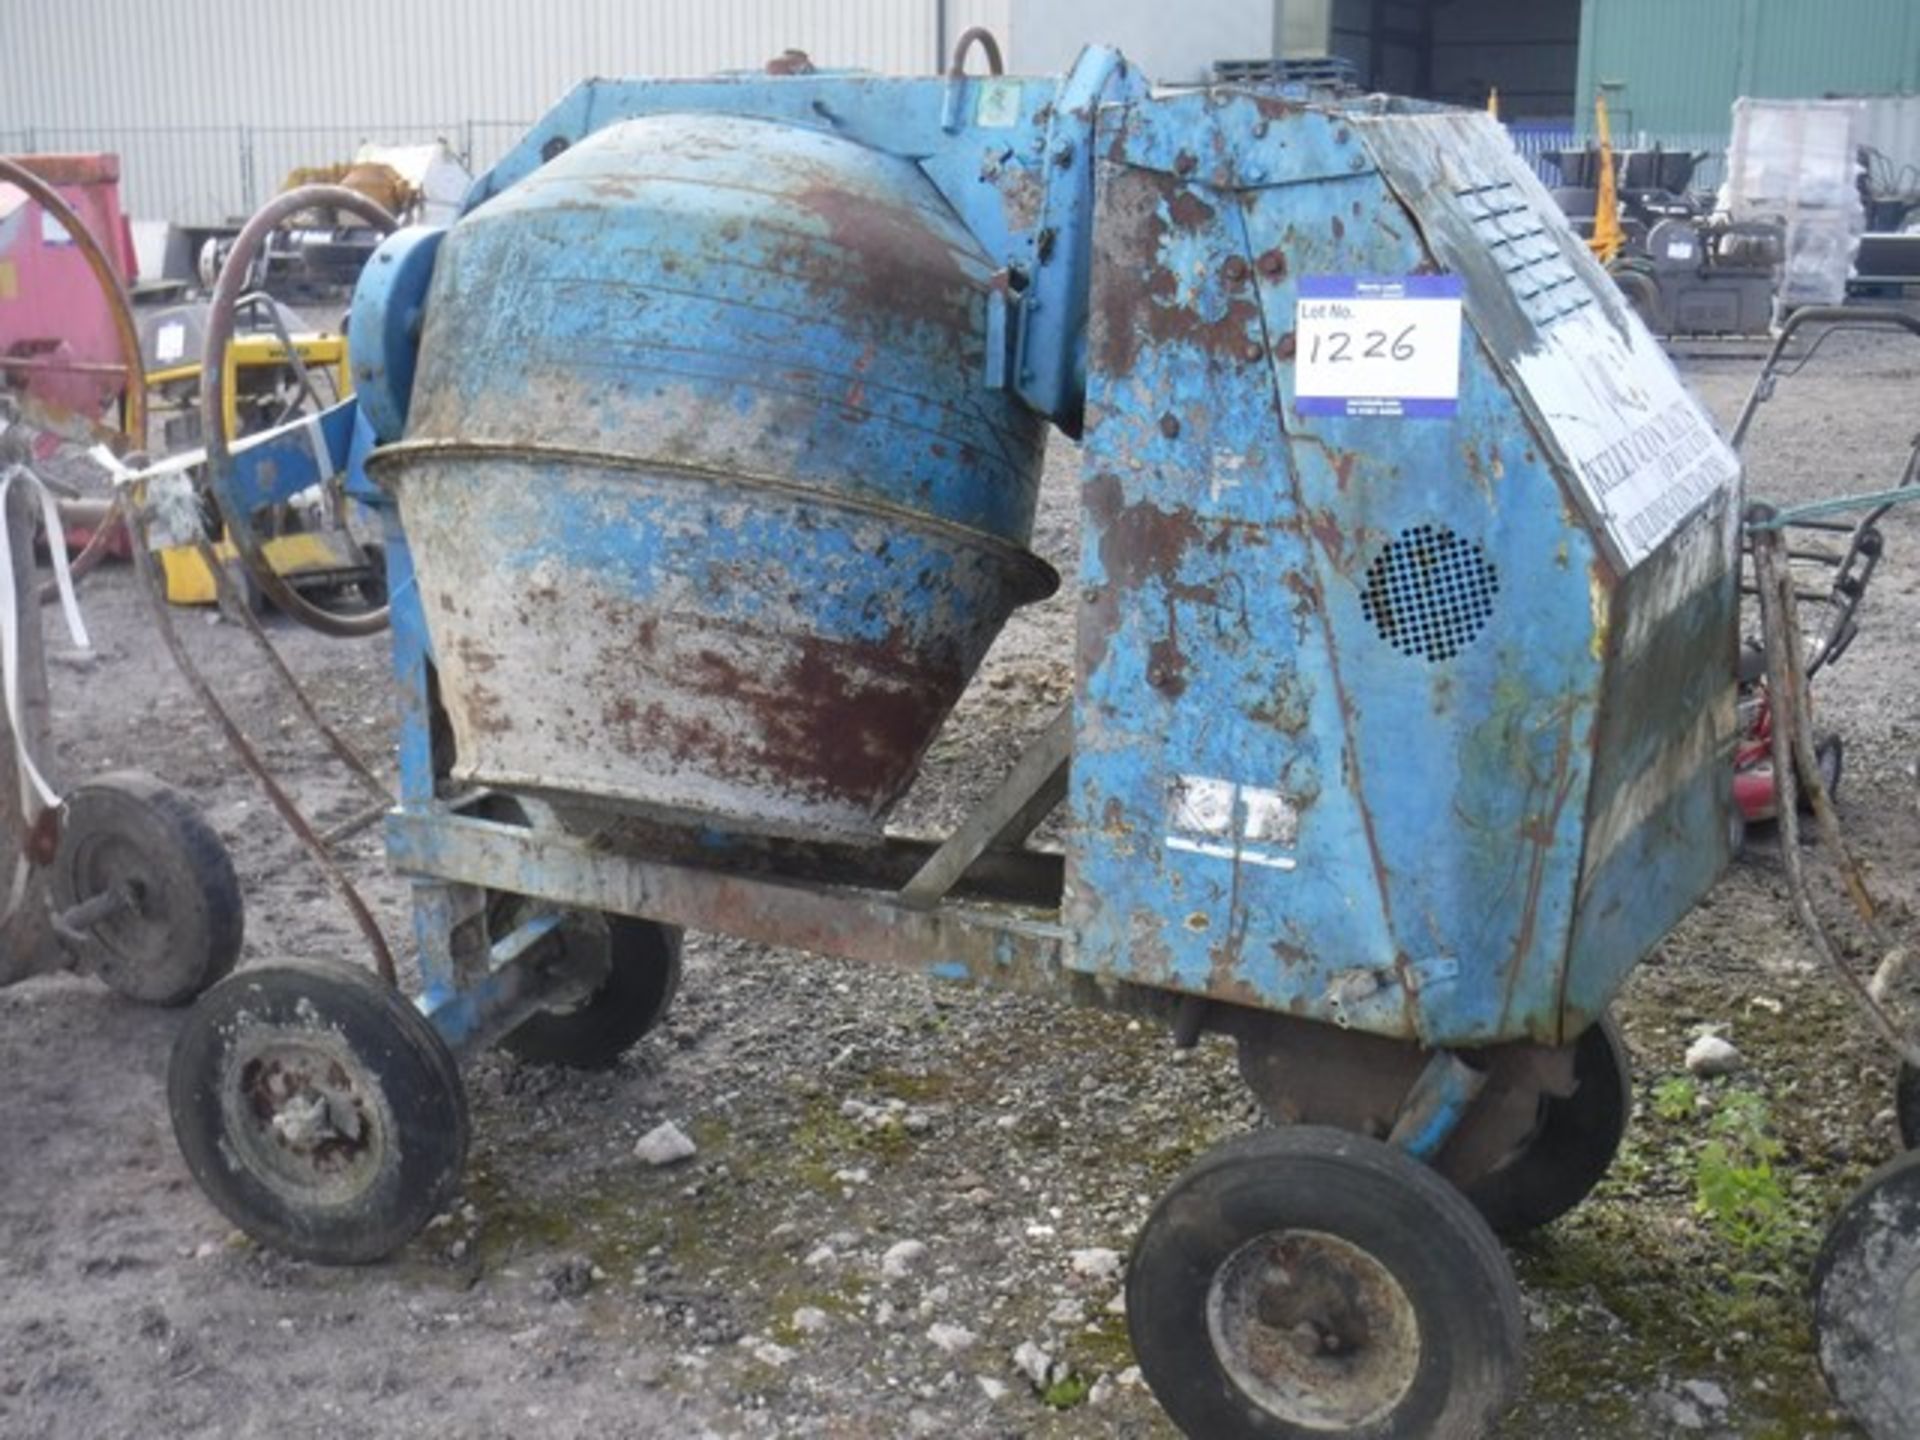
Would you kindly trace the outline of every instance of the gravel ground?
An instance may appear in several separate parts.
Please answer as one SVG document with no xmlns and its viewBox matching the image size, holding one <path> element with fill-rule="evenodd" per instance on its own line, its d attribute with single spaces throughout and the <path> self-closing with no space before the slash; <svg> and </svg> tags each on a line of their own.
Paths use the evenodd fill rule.
<svg viewBox="0 0 1920 1440">
<path fill-rule="evenodd" d="M 235 1234 L 193 1187 L 170 1138 L 162 1080 L 179 1013 L 139 1009 L 84 978 L 52 975 L 0 994 L 0 1436 L 308 1435 L 1145 1436 L 1171 1433 L 1136 1375 L 1116 1300 L 1129 1241 L 1157 1193 L 1195 1154 L 1256 1120 L 1224 1042 L 1180 1054 L 1138 1023 L 715 938 L 690 937 L 685 985 L 668 1022 L 609 1072 L 579 1075 L 486 1055 L 468 1069 L 476 1143 L 459 1203 L 390 1263 L 338 1271 L 282 1261 Z M 1777 850 L 1760 834 L 1720 887 L 1638 973 L 1620 1007 L 1638 1070 L 1639 1115 L 1619 1164 L 1588 1205 L 1515 1251 L 1530 1320 L 1531 1378 L 1504 1436 L 1842 1434 L 1810 1359 L 1801 1285 L 1824 1216 L 1892 1146 L 1890 1070 L 1792 929 Z M 197 713 L 158 645 L 127 573 L 88 582 L 98 663 L 56 668 L 57 729 L 69 777 L 137 763 L 188 789 L 233 849 L 249 905 L 245 961 L 362 954 L 348 921 Z M 1913 897 L 1915 707 L 1906 664 L 1920 620 L 1920 529 L 1897 513 L 1858 645 L 1824 685 L 1821 715 L 1847 742 L 1843 814 L 1901 922 Z M 1755 435 L 1754 492 L 1790 498 L 1891 481 L 1913 427 L 1920 347 L 1853 339 L 1783 390 Z M 918 828 L 950 823 L 996 779 L 1071 687 L 1065 596 L 1018 616 L 959 709 L 900 818 Z M 289 786 L 325 822 L 357 808 L 232 626 L 194 615 L 183 628 Z M 1763 1245 L 1743 1247 L 1694 1204 L 1702 1149 L 1734 1090 L 1761 1096 L 1778 1141 L 1779 1223 Z M 382 644 L 332 641 L 278 626 L 279 640 L 324 707 L 375 754 L 387 747 Z M 1050 462 L 1036 550 L 1071 570 L 1075 456 L 1061 445 Z M 1753 346 L 1682 362 L 1715 414 L 1728 420 L 1757 364 Z M 1685 1046 L 1710 1024 L 1740 1047 L 1745 1068 L 1675 1099 Z M 402 933 L 405 898 L 367 837 L 351 859 L 390 934 Z M 635 1140 L 669 1120 L 695 1141 L 695 1157 L 660 1169 L 635 1156 Z"/>
</svg>

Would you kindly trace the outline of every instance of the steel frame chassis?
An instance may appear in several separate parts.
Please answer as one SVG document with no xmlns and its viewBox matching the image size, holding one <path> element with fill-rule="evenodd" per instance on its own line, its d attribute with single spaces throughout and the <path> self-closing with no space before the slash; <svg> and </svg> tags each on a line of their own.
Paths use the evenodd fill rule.
<svg viewBox="0 0 1920 1440">
<path fill-rule="evenodd" d="M 400 803 L 385 822 L 388 862 L 410 880 L 422 990 L 416 1004 L 457 1056 L 483 1050 L 538 1011 L 591 993 L 604 979 L 606 958 L 539 943 L 558 930 L 564 909 L 611 913 L 1149 1017 L 1172 1026 L 1176 1043 L 1190 1046 L 1207 1027 L 1232 1032 L 1235 1020 L 1205 998 L 1089 974 L 1066 964 L 1073 936 L 1062 920 L 1060 859 L 1023 843 L 1064 797 L 1072 745 L 1072 709 L 1065 705 L 994 790 L 941 845 L 895 839 L 878 848 L 806 847 L 775 869 L 722 868 L 607 848 L 554 827 L 506 823 L 481 814 L 489 792 L 442 793 L 433 663 L 406 536 L 388 509 L 387 540 L 395 669 L 401 701 Z M 1431 1159 L 1446 1146 L 1480 1092 L 1485 1075 L 1453 1050 L 1435 1050 L 1403 1102 L 1391 1139 L 1416 1158 Z M 502 936 L 488 933 L 488 892 L 530 897 L 539 908 Z"/>
</svg>

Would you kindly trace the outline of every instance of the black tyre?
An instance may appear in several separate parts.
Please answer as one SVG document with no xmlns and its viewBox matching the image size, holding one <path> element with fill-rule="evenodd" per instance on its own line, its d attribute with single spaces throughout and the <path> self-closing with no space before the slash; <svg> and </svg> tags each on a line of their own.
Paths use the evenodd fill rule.
<svg viewBox="0 0 1920 1440">
<path fill-rule="evenodd" d="M 1188 1435 L 1213 1440 L 1323 1440 L 1341 1436 L 1381 1440 L 1470 1440 L 1484 1433 L 1508 1402 L 1519 1375 L 1524 1330 L 1518 1288 L 1498 1240 L 1463 1195 L 1429 1169 L 1382 1142 L 1324 1127 L 1300 1126 L 1259 1132 L 1218 1147 L 1182 1176 L 1156 1206 L 1139 1239 L 1127 1279 L 1127 1316 L 1141 1370 L 1170 1418 Z"/>
<path fill-rule="evenodd" d="M 1908 1154 L 1877 1171 L 1845 1205 L 1828 1232 L 1813 1272 L 1814 1325 L 1819 1362 L 1833 1395 L 1874 1440 L 1910 1440 L 1920 1408 L 1920 1154 Z"/>
<path fill-rule="evenodd" d="M 177 1142 L 196 1181 L 219 1209 L 249 1236 L 298 1258 L 330 1264 L 370 1263 L 396 1250 L 447 1204 L 456 1189 L 467 1152 L 469 1128 L 464 1092 L 451 1054 L 435 1029 L 406 998 L 369 971 L 347 965 L 307 962 L 244 969 L 210 990 L 192 1010 L 172 1052 L 168 1097 Z"/>
<path fill-rule="evenodd" d="M 1616 285 L 1650 332 L 1658 336 L 1668 335 L 1671 329 L 1657 283 L 1647 271 L 1637 268 L 1623 267 L 1608 270 Z"/>
<path fill-rule="evenodd" d="M 1608 1015 L 1586 1030 L 1575 1044 L 1575 1088 L 1569 1096 L 1543 1096 L 1537 1128 L 1506 1162 L 1466 1187 L 1465 1194 L 1497 1233 L 1511 1236 L 1544 1226 L 1576 1207 L 1607 1173 L 1624 1135 L 1632 1109 L 1631 1064 L 1617 1025 Z"/>
<path fill-rule="evenodd" d="M 1895 1103 L 1899 1134 L 1903 1146 L 1909 1150 L 1920 1149 L 1920 1071 L 1903 1060 L 1897 1072 Z"/>
<path fill-rule="evenodd" d="M 608 978 L 590 996 L 566 1007 L 543 1011 L 526 1020 L 501 1041 L 502 1047 L 524 1061 L 586 1069 L 608 1068 L 663 1019 L 680 985 L 682 933 L 678 928 L 634 918 L 573 911 L 561 926 L 557 943 L 570 947 L 594 947 L 605 952 Z"/>
<path fill-rule="evenodd" d="M 149 1004 L 184 1004 L 233 969 L 239 955 L 244 928 L 242 899 L 231 860 L 220 838 L 183 794 L 144 772 L 118 772 L 84 783 L 67 796 L 61 843 L 50 872 L 50 895 L 57 910 L 67 913 L 84 902 L 117 892 L 125 902 L 114 912 L 81 928 L 80 960 L 118 993 Z"/>
</svg>

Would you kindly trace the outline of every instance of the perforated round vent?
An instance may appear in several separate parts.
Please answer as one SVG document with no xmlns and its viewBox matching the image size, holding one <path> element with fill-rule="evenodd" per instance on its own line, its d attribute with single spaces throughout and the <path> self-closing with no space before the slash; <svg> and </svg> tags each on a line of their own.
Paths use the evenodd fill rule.
<svg viewBox="0 0 1920 1440">
<path fill-rule="evenodd" d="M 1433 662 L 1449 661 L 1477 636 L 1489 618 L 1499 586 L 1498 574 L 1480 546 L 1443 526 L 1420 525 L 1403 531 L 1379 553 L 1367 570 L 1362 598 L 1363 612 L 1385 640 L 1404 653 Z"/>
</svg>

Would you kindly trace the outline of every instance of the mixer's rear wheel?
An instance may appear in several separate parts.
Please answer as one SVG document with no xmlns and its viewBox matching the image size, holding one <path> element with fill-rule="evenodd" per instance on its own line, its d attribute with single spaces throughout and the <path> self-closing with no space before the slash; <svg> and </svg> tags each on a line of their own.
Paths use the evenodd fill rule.
<svg viewBox="0 0 1920 1440">
<path fill-rule="evenodd" d="M 609 1067 L 662 1020 L 680 984 L 682 933 L 678 928 L 629 917 L 571 911 L 565 919 L 554 942 L 569 947 L 593 947 L 605 953 L 606 980 L 590 995 L 574 1003 L 537 1013 L 504 1037 L 501 1046 L 524 1061 L 589 1069 Z M 518 897 L 501 897 L 496 903 L 496 932 L 521 904 Z"/>
<path fill-rule="evenodd" d="M 173 1049 L 168 1080 L 169 1105 L 177 1141 L 196 1182 L 226 1216 L 255 1239 L 298 1258 L 332 1264 L 373 1262 L 401 1246 L 450 1201 L 463 1168 L 469 1134 L 465 1096 L 453 1058 L 437 1031 L 404 996 L 369 971 L 347 965 L 307 962 L 242 969 L 206 993 L 191 1011 Z"/>
<path fill-rule="evenodd" d="M 1165 1411 L 1190 1436 L 1224 1440 L 1470 1440 L 1485 1433 L 1511 1395 L 1520 1367 L 1523 1328 L 1518 1288 L 1497 1239 L 1463 1195 L 1434 1172 L 1382 1142 L 1323 1127 L 1302 1126 L 1260 1132 L 1218 1147 L 1187 1172 L 1159 1202 L 1142 1232 L 1127 1276 L 1127 1317 L 1141 1369 Z"/>
<path fill-rule="evenodd" d="M 1566 1096 L 1543 1095 L 1538 1125 L 1508 1161 L 1466 1187 L 1466 1194 L 1498 1234 L 1513 1235 L 1544 1226 L 1576 1207 L 1606 1174 L 1625 1132 L 1632 1106 L 1630 1062 L 1622 1036 L 1611 1016 L 1604 1017 L 1581 1034 L 1574 1051 L 1574 1091 Z"/>
<path fill-rule="evenodd" d="M 1845 1205 L 1830 1229 L 1815 1266 L 1813 1278 L 1814 1320 L 1819 1361 L 1832 1393 L 1874 1440 L 1905 1440 L 1913 1435 L 1913 1417 L 1920 1412 L 1920 1154 L 1907 1154 L 1877 1171 Z"/>
</svg>

